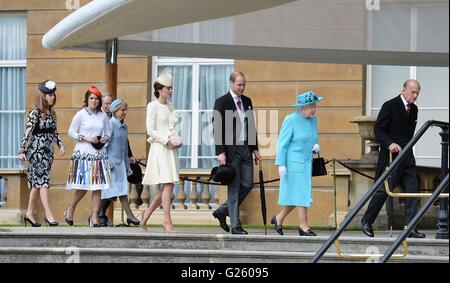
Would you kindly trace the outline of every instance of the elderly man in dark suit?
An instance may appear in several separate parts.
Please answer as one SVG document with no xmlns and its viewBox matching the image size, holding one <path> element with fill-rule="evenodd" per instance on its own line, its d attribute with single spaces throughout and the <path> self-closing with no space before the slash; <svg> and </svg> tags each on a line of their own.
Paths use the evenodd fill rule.
<svg viewBox="0 0 450 283">
<path fill-rule="evenodd" d="M 400 95 L 384 103 L 378 115 L 374 130 L 376 138 L 381 144 L 381 150 L 377 165 L 376 177 L 378 178 L 384 171 L 389 161 L 389 156 L 391 152 L 394 157 L 400 152 L 413 137 L 417 123 L 418 109 L 415 103 L 418 97 L 420 90 L 420 85 L 418 81 L 410 79 L 404 83 L 402 91 Z M 416 173 L 416 164 L 413 152 L 411 151 L 392 175 L 390 179 L 390 186 L 393 188 L 399 184 L 406 193 L 416 193 L 419 191 Z M 375 194 L 370 203 L 362 219 L 363 232 L 370 237 L 374 236 L 372 225 L 384 204 L 388 196 L 382 186 Z M 407 198 L 405 206 L 405 225 L 407 225 L 417 213 L 419 202 L 418 198 Z M 407 237 L 423 238 L 426 236 L 415 229 Z"/>
<path fill-rule="evenodd" d="M 245 90 L 246 82 L 245 75 L 240 72 L 233 72 L 230 76 L 230 91 L 215 101 L 213 122 L 214 136 L 217 158 L 221 165 L 229 164 L 234 168 L 236 175 L 235 179 L 228 187 L 228 200 L 213 212 L 213 216 L 219 221 L 220 225 L 226 232 L 230 231 L 226 221 L 226 216 L 230 216 L 231 228 L 231 234 L 247 234 L 240 224 L 239 215 L 239 206 L 251 190 L 253 186 L 253 159 L 252 154 L 254 154 L 256 160 L 260 159 L 256 134 L 255 118 L 253 112 L 253 107 L 251 99 L 243 95 Z"/>
</svg>

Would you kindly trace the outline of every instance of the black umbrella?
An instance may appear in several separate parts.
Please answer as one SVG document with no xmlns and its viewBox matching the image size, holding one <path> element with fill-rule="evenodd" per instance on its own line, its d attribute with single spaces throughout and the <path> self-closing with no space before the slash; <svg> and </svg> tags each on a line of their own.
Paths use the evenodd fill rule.
<svg viewBox="0 0 450 283">
<path fill-rule="evenodd" d="M 263 223 L 265 227 L 265 235 L 267 235 L 267 212 L 265 194 L 265 187 L 263 174 L 262 163 L 262 159 L 260 159 L 259 162 L 259 176 L 260 190 L 261 210 L 262 215 Z"/>
</svg>

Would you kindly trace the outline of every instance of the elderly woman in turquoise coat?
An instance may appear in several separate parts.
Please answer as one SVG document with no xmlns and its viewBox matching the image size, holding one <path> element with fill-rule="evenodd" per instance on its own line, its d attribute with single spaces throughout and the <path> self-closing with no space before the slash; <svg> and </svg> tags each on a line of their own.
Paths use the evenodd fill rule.
<svg viewBox="0 0 450 283">
<path fill-rule="evenodd" d="M 299 110 L 290 114 L 286 117 L 282 125 L 279 136 L 275 165 L 279 166 L 280 182 L 279 198 L 278 204 L 285 207 L 278 214 L 272 217 L 271 223 L 275 225 L 275 229 L 279 235 L 283 235 L 282 224 L 285 218 L 294 208 L 298 207 L 299 225 L 299 236 L 317 236 L 310 228 L 307 219 L 307 210 L 311 205 L 313 200 L 312 195 L 312 160 L 314 152 L 319 152 L 317 123 L 316 110 L 316 103 L 321 101 L 324 97 L 317 97 L 314 92 L 310 91 L 299 95 L 297 104 L 292 106 Z"/>
<path fill-rule="evenodd" d="M 127 126 L 124 122 L 127 111 L 127 105 L 125 101 L 119 98 L 113 101 L 110 106 L 110 110 L 113 116 L 109 120 L 111 132 L 111 137 L 110 142 L 106 145 L 107 149 L 108 158 L 112 166 L 111 173 L 111 188 L 107 190 L 102 190 L 101 200 L 119 197 L 121 204 L 127 215 L 127 224 L 139 225 L 139 221 L 134 215 L 130 208 L 128 200 L 128 183 L 127 176 L 132 174 L 128 153 L 128 130 Z"/>
</svg>

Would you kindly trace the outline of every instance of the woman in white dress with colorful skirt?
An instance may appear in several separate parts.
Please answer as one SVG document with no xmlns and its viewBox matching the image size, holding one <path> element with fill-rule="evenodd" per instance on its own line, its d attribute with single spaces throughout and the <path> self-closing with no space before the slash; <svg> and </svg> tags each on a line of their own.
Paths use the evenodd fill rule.
<svg viewBox="0 0 450 283">
<path fill-rule="evenodd" d="M 92 191 L 92 213 L 88 220 L 89 227 L 101 227 L 98 223 L 98 212 L 100 208 L 101 200 L 101 190 L 109 189 L 111 186 L 111 171 L 105 144 L 109 141 L 111 134 L 108 116 L 101 109 L 101 93 L 99 89 L 92 85 L 85 94 L 84 108 L 77 112 L 73 119 L 68 132 L 69 136 L 77 141 L 71 157 L 69 175 L 66 188 L 69 190 L 76 190 L 72 202 L 65 212 L 64 216 L 67 223 L 72 226 L 74 212 L 80 200 L 86 195 L 87 191 Z"/>
<path fill-rule="evenodd" d="M 164 212 L 164 220 L 163 227 L 165 232 L 169 233 L 174 232 L 170 213 L 174 184 L 179 182 L 177 148 L 181 146 L 181 142 L 175 130 L 177 118 L 174 108 L 168 103 L 168 99 L 172 96 L 172 78 L 170 74 L 163 74 L 157 78 L 154 85 L 156 100 L 148 104 L 146 124 L 149 137 L 148 141 L 151 145 L 148 157 L 145 174 L 142 183 L 145 185 L 160 185 L 161 192 L 157 190 L 149 207 L 144 211 L 140 225 L 145 230 L 147 230 L 146 223 L 154 211 L 162 204 Z"/>
</svg>

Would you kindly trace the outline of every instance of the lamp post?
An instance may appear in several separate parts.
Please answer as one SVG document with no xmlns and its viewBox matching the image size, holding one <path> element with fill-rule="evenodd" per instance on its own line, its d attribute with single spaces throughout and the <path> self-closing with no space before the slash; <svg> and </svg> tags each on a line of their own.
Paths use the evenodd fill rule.
<svg viewBox="0 0 450 283">
<path fill-rule="evenodd" d="M 440 200 L 439 221 L 437 225 L 438 230 L 436 234 L 436 239 L 449 239 L 448 222 L 448 198 L 441 198 Z M 442 145 L 441 168 L 441 179 L 442 181 L 448 172 L 448 161 L 449 155 L 448 157 L 449 135 L 449 126 L 443 126 L 440 135 L 442 140 L 441 145 Z M 448 187 L 445 191 L 448 192 Z"/>
</svg>

